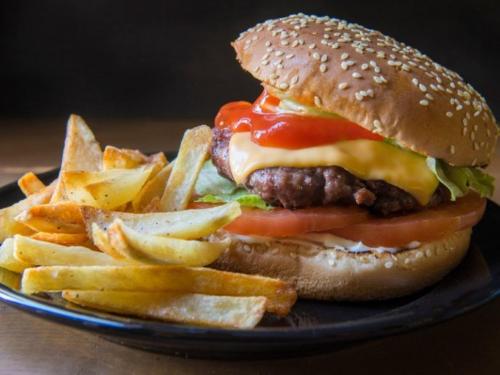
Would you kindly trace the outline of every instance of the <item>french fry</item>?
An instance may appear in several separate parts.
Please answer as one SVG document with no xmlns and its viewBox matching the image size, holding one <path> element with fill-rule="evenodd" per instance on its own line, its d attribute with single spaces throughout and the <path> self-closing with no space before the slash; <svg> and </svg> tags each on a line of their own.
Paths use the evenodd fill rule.
<svg viewBox="0 0 500 375">
<path fill-rule="evenodd" d="M 262 318 L 265 312 L 266 297 L 245 297 L 213 296 L 197 294 L 189 294 L 169 292 L 128 292 L 106 291 L 85 291 L 65 290 L 62 294 L 63 298 L 75 304 L 108 312 L 135 316 L 179 323 L 226 328 L 249 329 L 255 327 Z"/>
<path fill-rule="evenodd" d="M 21 275 L 3 268 L 0 268 L 0 284 L 4 285 L 12 289 L 17 290 L 19 289 L 20 285 Z"/>
<path fill-rule="evenodd" d="M 42 204 L 48 203 L 54 191 L 55 183 L 51 184 L 39 192 L 33 194 L 9 207 L 4 208 L 0 210 L 0 242 L 3 242 L 7 238 L 17 234 L 22 234 L 27 235 L 32 233 L 32 230 L 25 225 L 16 221 L 15 218 L 24 211 L 28 210 L 32 207 Z"/>
<path fill-rule="evenodd" d="M 2 244 L 0 248 L 0 267 L 13 272 L 17 273 L 21 273 L 27 268 L 32 267 L 31 263 L 24 262 L 18 259 L 14 255 L 14 238 L 7 238 Z"/>
<path fill-rule="evenodd" d="M 32 172 L 28 172 L 18 179 L 18 185 L 21 190 L 25 195 L 27 197 L 44 189 L 47 186 Z"/>
<path fill-rule="evenodd" d="M 230 246 L 230 241 L 213 242 L 186 240 L 149 235 L 138 232 L 124 225 L 120 219 L 118 219 L 108 228 L 108 234 L 111 246 L 127 258 L 133 259 L 143 263 L 158 264 L 175 264 L 189 266 L 204 266 L 212 263 Z"/>
<path fill-rule="evenodd" d="M 37 240 L 27 237 L 17 235 L 14 239 L 14 257 L 18 260 L 27 264 L 46 266 L 69 265 L 73 266 L 112 265 L 126 265 L 131 263 L 125 260 L 119 261 L 101 252 L 91 250 L 85 247 L 77 246 L 64 246 L 52 243 Z"/>
<path fill-rule="evenodd" d="M 85 246 L 89 245 L 89 239 L 86 233 L 57 233 L 37 232 L 31 236 L 32 239 L 68 246 Z"/>
<path fill-rule="evenodd" d="M 202 125 L 186 131 L 182 140 L 178 154 L 160 203 L 160 211 L 177 211 L 186 209 L 191 199 L 193 189 L 200 171 L 205 160 L 207 159 L 212 135 L 211 130 L 207 125 Z"/>
<path fill-rule="evenodd" d="M 94 135 L 83 119 L 79 116 L 72 114 L 68 119 L 66 135 L 60 172 L 57 186 L 50 202 L 55 203 L 66 199 L 64 184 L 64 180 L 61 178 L 64 173 L 70 171 L 99 171 L 102 163 L 102 152 L 99 144 L 96 140 Z"/>
<path fill-rule="evenodd" d="M 226 272 L 207 268 L 197 268 L 177 266 L 151 265 L 118 267 L 114 266 L 57 266 L 29 268 L 24 271 L 22 281 L 22 291 L 27 294 L 42 292 L 56 292 L 69 289 L 82 290 L 127 291 L 136 291 L 153 292 L 166 291 L 233 296 L 263 296 L 267 298 L 266 310 L 281 315 L 286 315 L 296 301 L 297 295 L 292 285 L 281 280 L 257 276 Z"/>
<path fill-rule="evenodd" d="M 79 204 L 92 206 L 110 210 L 115 209 L 131 201 L 139 192 L 148 178 L 152 170 L 152 166 L 145 166 L 134 169 L 115 169 L 99 172 L 66 172 L 62 174 L 66 193 L 68 199 Z"/>
<path fill-rule="evenodd" d="M 68 201 L 54 204 L 47 204 L 34 206 L 18 215 L 15 219 L 16 221 L 25 225 L 35 231 L 54 233 L 68 233 L 72 234 L 77 233 L 85 233 L 86 229 L 80 209 L 80 205 L 73 202 Z"/>
<path fill-rule="evenodd" d="M 144 212 L 154 199 L 161 197 L 165 189 L 166 184 L 171 172 L 173 164 L 171 163 L 166 166 L 147 182 L 141 190 L 133 200 L 132 203 L 133 210 L 136 212 Z"/>
<path fill-rule="evenodd" d="M 117 219 L 122 220 L 125 225 L 143 234 L 172 237 L 182 239 L 198 239 L 209 235 L 231 222 L 241 214 L 240 204 L 236 202 L 233 202 L 210 208 L 202 209 L 186 210 L 175 212 L 153 213 L 138 214 L 130 213 L 114 212 L 96 209 L 91 207 L 82 207 L 81 209 L 84 220 L 89 236 L 91 236 L 92 224 L 96 223 L 101 229 L 106 230 Z"/>
<path fill-rule="evenodd" d="M 105 147 L 103 155 L 103 162 L 102 166 L 103 170 L 116 169 L 133 169 L 138 167 L 144 164 L 148 163 L 148 157 L 139 151 L 140 150 L 122 149 L 109 145 Z"/>
<path fill-rule="evenodd" d="M 125 259 L 125 256 L 121 254 L 121 253 L 114 249 L 110 242 L 109 237 L 107 232 L 103 230 L 95 223 L 93 223 L 92 228 L 91 237 L 94 244 L 99 250 L 115 259 Z"/>
</svg>

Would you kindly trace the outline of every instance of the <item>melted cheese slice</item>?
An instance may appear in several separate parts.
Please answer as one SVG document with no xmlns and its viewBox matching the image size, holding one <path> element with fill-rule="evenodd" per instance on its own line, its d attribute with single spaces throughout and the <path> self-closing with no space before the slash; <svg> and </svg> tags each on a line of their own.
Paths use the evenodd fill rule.
<svg viewBox="0 0 500 375">
<path fill-rule="evenodd" d="M 259 169 L 274 167 L 294 167 L 298 168 L 336 166 L 342 167 L 360 179 L 369 180 L 381 180 L 398 187 L 412 195 L 423 205 L 427 204 L 438 185 L 438 180 L 427 166 L 425 157 L 413 153 L 383 142 L 367 140 L 344 141 L 329 145 L 298 149 L 289 149 L 262 147 L 251 141 L 250 133 L 234 133 L 229 143 L 229 162 L 234 181 L 238 184 L 243 184 L 251 173 Z"/>
</svg>

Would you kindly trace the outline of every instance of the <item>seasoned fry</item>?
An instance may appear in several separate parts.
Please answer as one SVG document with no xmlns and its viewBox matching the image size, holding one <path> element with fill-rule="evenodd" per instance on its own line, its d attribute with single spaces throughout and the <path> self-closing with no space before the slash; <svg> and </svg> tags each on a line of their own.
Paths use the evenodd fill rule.
<svg viewBox="0 0 500 375">
<path fill-rule="evenodd" d="M 0 248 L 0 267 L 8 270 L 14 272 L 19 273 L 23 272 L 27 268 L 32 267 L 31 263 L 24 262 L 18 259 L 14 255 L 14 238 L 10 238 L 5 240 L 2 244 Z"/>
<path fill-rule="evenodd" d="M 176 160 L 160 203 L 160 211 L 177 211 L 185 209 L 190 202 L 195 183 L 204 161 L 207 159 L 212 135 L 211 130 L 207 125 L 202 125 L 186 131 L 182 140 Z"/>
<path fill-rule="evenodd" d="M 18 185 L 21 190 L 25 195 L 26 197 L 33 194 L 41 191 L 46 187 L 44 183 L 32 172 L 28 172 L 18 179 Z"/>
<path fill-rule="evenodd" d="M 37 240 L 23 236 L 16 236 L 14 239 L 14 257 L 18 260 L 25 263 L 33 265 L 49 266 L 66 265 L 78 266 L 107 265 L 126 265 L 131 263 L 124 260 L 120 261 L 113 258 L 101 252 L 91 250 L 85 247 L 77 246 L 64 246 L 52 243 Z"/>
<path fill-rule="evenodd" d="M 108 234 L 112 247 L 126 257 L 145 263 L 158 264 L 176 264 L 190 266 L 204 266 L 212 263 L 230 246 L 230 241 L 211 242 L 177 239 L 144 234 L 136 231 L 126 226 L 120 219 L 118 219 L 108 228 Z"/>
<path fill-rule="evenodd" d="M 79 204 L 88 205 L 105 209 L 115 209 L 133 200 L 139 192 L 147 180 L 152 170 L 152 166 L 143 166 L 135 169 L 115 169 L 99 172 L 66 172 L 61 175 L 64 181 L 66 195 L 70 200 Z"/>
<path fill-rule="evenodd" d="M 109 312 L 180 323 L 227 328 L 249 329 L 255 327 L 262 318 L 265 312 L 266 297 L 245 297 L 213 296 L 197 294 L 189 294 L 169 292 L 129 292 L 107 291 L 84 291 L 66 290 L 61 294 L 66 300 L 79 305 Z"/>
<path fill-rule="evenodd" d="M 128 266 L 124 267 L 106 266 L 86 266 L 80 267 L 60 266 L 29 268 L 24 271 L 22 281 L 22 289 L 24 293 L 31 294 L 41 292 L 55 292 L 69 289 L 86 290 L 127 291 L 169 291 L 232 296 L 265 296 L 268 300 L 265 310 L 281 315 L 286 315 L 296 300 L 297 296 L 295 290 L 290 284 L 280 280 L 257 276 L 226 272 L 207 268 L 195 268 L 179 266 L 149 265 L 151 266 Z"/>
<path fill-rule="evenodd" d="M 107 254 L 115 259 L 125 259 L 126 257 L 119 252 L 111 245 L 109 237 L 107 232 L 103 230 L 95 223 L 93 223 L 92 228 L 91 237 L 94 244 L 99 250 Z"/>
<path fill-rule="evenodd" d="M 91 207 L 82 207 L 81 210 L 88 233 L 91 233 L 93 223 L 97 223 L 100 228 L 106 230 L 117 219 L 122 220 L 125 225 L 143 234 L 173 237 L 181 239 L 198 239 L 209 235 L 231 222 L 241 214 L 240 204 L 236 202 L 232 202 L 222 205 L 205 209 L 185 210 L 176 212 L 135 214 L 131 213 L 114 212 L 96 209 Z"/>
<path fill-rule="evenodd" d="M 59 177 L 57 186 L 50 202 L 55 203 L 64 200 L 66 197 L 64 189 L 64 179 L 61 178 L 64 173 L 70 171 L 99 171 L 102 163 L 102 152 L 99 144 L 96 140 L 94 135 L 86 123 L 80 116 L 72 114 L 68 119 L 66 135 Z"/>
<path fill-rule="evenodd" d="M 15 217 L 34 206 L 47 203 L 50 200 L 55 188 L 55 183 L 53 183 L 41 191 L 30 196 L 18 202 L 13 205 L 0 210 L 0 242 L 3 242 L 7 238 L 17 234 L 22 234 L 27 235 L 32 233 L 32 230 L 25 225 L 16 221 Z"/>
<path fill-rule="evenodd" d="M 132 202 L 132 207 L 135 212 L 144 212 L 154 199 L 161 198 L 162 195 L 165 189 L 166 184 L 171 172 L 173 164 L 171 163 L 161 170 L 152 178 L 146 183 L 142 189 L 137 195 Z"/>
<path fill-rule="evenodd" d="M 68 233 L 72 234 L 77 233 L 85 233 L 86 229 L 80 209 L 80 205 L 70 201 L 53 204 L 47 204 L 34 206 L 16 216 L 15 220 L 18 222 L 23 224 L 35 231 L 53 233 Z"/>
<path fill-rule="evenodd" d="M 0 284 L 4 285 L 12 289 L 17 290 L 18 290 L 20 286 L 21 276 L 20 274 L 13 272 L 3 268 L 0 268 Z"/>
<path fill-rule="evenodd" d="M 87 246 L 89 243 L 89 239 L 86 233 L 57 233 L 37 232 L 31 236 L 31 238 L 42 241 L 68 246 Z"/>
<path fill-rule="evenodd" d="M 103 156 L 103 170 L 116 169 L 133 169 L 145 164 L 158 164 L 160 169 L 164 167 L 167 163 L 167 159 L 163 153 L 159 153 L 147 156 L 138 150 L 122 149 L 112 146 L 106 146 Z"/>
</svg>

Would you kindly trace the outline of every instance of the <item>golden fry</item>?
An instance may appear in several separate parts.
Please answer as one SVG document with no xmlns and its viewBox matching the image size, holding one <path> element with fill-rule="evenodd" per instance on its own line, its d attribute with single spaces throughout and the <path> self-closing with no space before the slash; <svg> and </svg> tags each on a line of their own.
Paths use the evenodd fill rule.
<svg viewBox="0 0 500 375">
<path fill-rule="evenodd" d="M 193 189 L 200 171 L 205 160 L 207 159 L 212 135 L 211 129 L 207 125 L 202 125 L 186 131 L 182 140 L 179 151 L 160 203 L 160 211 L 177 211 L 186 209 L 191 199 Z"/>
<path fill-rule="evenodd" d="M 67 233 L 71 234 L 78 233 L 85 233 L 86 230 L 79 204 L 67 201 L 54 204 L 47 204 L 34 206 L 23 212 L 16 217 L 16 221 L 25 225 L 36 231 L 52 233 Z"/>
<path fill-rule="evenodd" d="M 89 239 L 86 233 L 57 233 L 37 232 L 31 236 L 32 239 L 68 246 L 85 246 L 89 244 Z"/>
<path fill-rule="evenodd" d="M 8 270 L 14 272 L 19 273 L 23 272 L 27 268 L 32 267 L 31 264 L 20 260 L 15 257 L 14 252 L 15 251 L 14 246 L 14 238 L 10 238 L 5 240 L 2 244 L 0 248 L 0 267 Z"/>
<path fill-rule="evenodd" d="M 265 312 L 266 297 L 245 297 L 217 296 L 169 292 L 130 292 L 108 291 L 84 291 L 66 290 L 61 294 L 66 300 L 79 305 L 113 313 L 128 315 L 179 323 L 226 328 L 249 329 L 255 327 L 262 318 Z"/>
<path fill-rule="evenodd" d="M 13 272 L 3 268 L 0 268 L 0 284 L 4 285 L 12 289 L 17 290 L 18 290 L 20 286 L 21 276 L 20 274 Z"/>
<path fill-rule="evenodd" d="M 154 265 L 120 267 L 110 266 L 84 266 L 80 267 L 60 266 L 29 268 L 24 271 L 22 281 L 22 289 L 24 293 L 31 294 L 41 292 L 55 292 L 69 289 L 82 290 L 127 291 L 141 291 L 148 292 L 171 291 L 215 295 L 238 296 L 265 296 L 268 300 L 265 310 L 281 315 L 287 315 L 297 298 L 297 294 L 292 285 L 281 280 L 258 276 L 220 271 L 208 268 L 197 268 L 178 266 Z"/>
<path fill-rule="evenodd" d="M 25 195 L 26 197 L 33 194 L 41 191 L 46 187 L 44 183 L 32 172 L 28 172 L 18 179 L 18 185 L 21 190 Z"/>
<path fill-rule="evenodd" d="M 55 203 L 66 199 L 66 197 L 62 175 L 66 172 L 71 171 L 99 171 L 102 163 L 102 152 L 99 144 L 96 140 L 94 135 L 86 123 L 80 116 L 72 114 L 68 120 L 60 173 L 57 186 L 50 202 Z"/>
</svg>

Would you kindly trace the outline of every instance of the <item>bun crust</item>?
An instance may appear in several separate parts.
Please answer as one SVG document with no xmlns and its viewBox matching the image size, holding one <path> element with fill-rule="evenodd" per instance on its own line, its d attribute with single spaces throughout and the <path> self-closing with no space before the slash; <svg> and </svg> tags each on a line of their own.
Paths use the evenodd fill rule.
<svg viewBox="0 0 500 375">
<path fill-rule="evenodd" d="M 311 104 L 326 111 L 337 113 L 367 129 L 393 139 L 402 145 L 419 153 L 442 159 L 453 165 L 470 166 L 486 166 L 494 152 L 498 132 L 495 119 L 484 98 L 456 73 L 441 66 L 420 52 L 376 31 L 343 21 L 326 17 L 307 16 L 300 14 L 261 23 L 244 32 L 233 44 L 242 67 L 267 86 L 301 102 Z"/>
<path fill-rule="evenodd" d="M 472 229 L 466 229 L 452 234 L 440 240 L 424 244 L 418 248 L 393 254 L 387 253 L 356 253 L 339 250 L 321 248 L 283 241 L 272 241 L 266 243 L 244 240 L 240 237 L 225 233 L 220 235 L 232 238 L 232 243 L 230 247 L 213 266 L 220 269 L 279 278 L 294 283 L 300 297 L 324 300 L 338 300 L 361 301 L 392 298 L 410 294 L 433 284 L 441 279 L 461 261 L 468 249 Z"/>
</svg>

